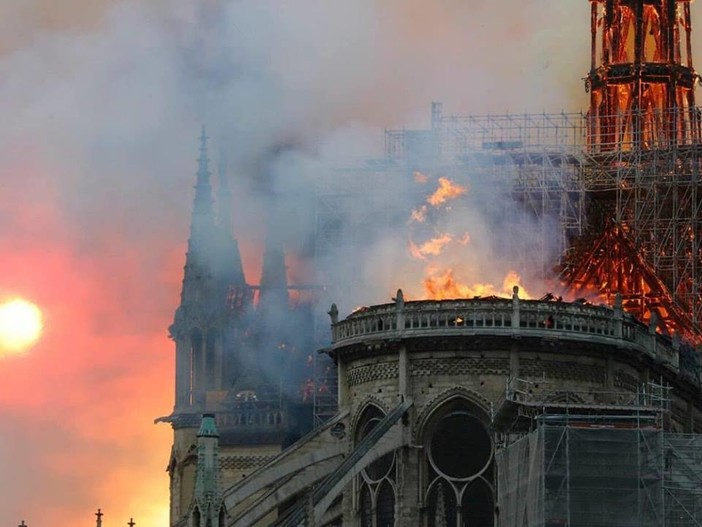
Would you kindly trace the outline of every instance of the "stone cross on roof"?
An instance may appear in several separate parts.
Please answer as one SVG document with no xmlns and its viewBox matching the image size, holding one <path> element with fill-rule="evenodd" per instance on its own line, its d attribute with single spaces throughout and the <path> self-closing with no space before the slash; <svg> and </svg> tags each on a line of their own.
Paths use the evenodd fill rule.
<svg viewBox="0 0 702 527">
<path fill-rule="evenodd" d="M 126 524 L 130 527 L 134 527 L 136 524 L 133 519 L 134 518 L 130 518 L 130 521 Z"/>
</svg>

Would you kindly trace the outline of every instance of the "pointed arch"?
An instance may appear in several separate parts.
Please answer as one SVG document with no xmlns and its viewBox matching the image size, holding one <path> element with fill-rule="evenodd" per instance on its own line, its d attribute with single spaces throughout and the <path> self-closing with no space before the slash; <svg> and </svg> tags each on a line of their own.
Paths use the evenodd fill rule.
<svg viewBox="0 0 702 527">
<path fill-rule="evenodd" d="M 457 521 L 457 499 L 454 491 L 451 485 L 445 480 L 439 479 L 434 481 L 427 491 L 427 496 L 426 500 L 427 506 L 426 511 L 428 527 L 455 526 Z"/>
<path fill-rule="evenodd" d="M 486 426 L 491 427 L 490 408 L 491 402 L 479 393 L 461 386 L 455 386 L 440 393 L 425 405 L 420 415 L 417 417 L 416 424 L 413 428 L 413 439 L 417 442 L 421 441 L 425 434 L 426 425 L 431 419 L 433 414 L 447 403 L 454 400 L 462 400 L 476 414 Z"/>
<path fill-rule="evenodd" d="M 372 508 L 372 496 L 370 486 L 366 483 L 364 483 L 361 488 L 359 504 L 360 504 L 361 527 L 373 527 Z"/>
<path fill-rule="evenodd" d="M 416 435 L 420 444 L 424 445 L 425 454 L 420 473 L 421 482 L 427 506 L 426 521 L 429 526 L 442 526 L 473 525 L 477 527 L 493 526 L 494 486 L 490 483 L 494 478 L 494 440 L 488 401 L 478 394 L 462 387 L 455 387 L 441 393 L 430 402 L 419 417 Z"/>
<path fill-rule="evenodd" d="M 461 511 L 463 520 L 466 525 L 477 526 L 492 526 L 494 522 L 494 490 L 490 484 L 483 478 L 479 478 L 472 482 L 464 489 L 461 501 Z"/>
<path fill-rule="evenodd" d="M 190 526 L 193 527 L 200 527 L 201 525 L 201 513 L 198 505 L 196 504 L 195 504 L 192 511 L 191 516 Z"/>
<path fill-rule="evenodd" d="M 351 430 L 355 432 L 358 428 L 359 420 L 369 406 L 373 406 L 381 411 L 383 415 L 388 414 L 389 408 L 380 399 L 372 395 L 368 395 L 363 402 L 359 405 L 351 419 Z"/>
<path fill-rule="evenodd" d="M 380 484 L 377 491 L 376 502 L 376 527 L 392 527 L 395 523 L 395 491 L 393 486 L 389 480 L 385 479 Z"/>
</svg>

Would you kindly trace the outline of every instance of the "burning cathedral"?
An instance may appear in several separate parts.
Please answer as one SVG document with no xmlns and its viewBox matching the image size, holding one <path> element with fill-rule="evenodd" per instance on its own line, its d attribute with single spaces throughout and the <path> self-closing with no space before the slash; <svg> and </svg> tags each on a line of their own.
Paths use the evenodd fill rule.
<svg viewBox="0 0 702 527">
<path fill-rule="evenodd" d="M 268 228 L 259 285 L 246 279 L 237 243 L 231 232 L 232 199 L 225 171 L 220 170 L 215 207 L 204 130 L 180 304 L 169 332 L 175 343 L 175 408 L 167 418 L 175 433 L 169 464 L 172 527 L 279 526 L 579 526 L 684 527 L 702 524 L 702 392 L 698 346 L 702 341 L 702 114 L 695 103 L 694 88 L 700 80 L 692 65 L 689 0 L 591 0 L 591 64 L 585 82 L 591 100 L 587 114 L 475 116 L 445 116 L 441 104 L 433 103 L 429 129 L 387 131 L 385 157 L 355 168 L 354 177 L 316 191 L 314 264 L 328 282 L 317 285 L 288 283 L 284 239 Z M 344 317 L 333 297 L 321 307 L 330 284 L 353 284 L 355 277 L 335 269 L 336 246 L 366 238 L 387 224 L 407 224 L 407 212 L 368 200 L 368 187 L 382 181 L 400 190 L 430 176 L 438 178 L 438 189 L 410 213 L 412 220 L 425 225 L 438 202 L 460 195 L 475 180 L 487 181 L 502 194 L 499 202 L 483 203 L 497 217 L 513 220 L 497 224 L 504 255 L 516 271 L 553 291 L 534 298 L 515 282 L 506 293 L 461 287 L 448 272 L 425 280 L 426 299 L 409 299 L 400 288 L 387 303 L 359 308 Z M 423 258 L 462 236 L 445 234 L 410 246 L 410 253 Z M 301 291 L 314 291 L 314 301 L 299 301 Z M 515 235 L 511 225 L 527 226 Z"/>
</svg>

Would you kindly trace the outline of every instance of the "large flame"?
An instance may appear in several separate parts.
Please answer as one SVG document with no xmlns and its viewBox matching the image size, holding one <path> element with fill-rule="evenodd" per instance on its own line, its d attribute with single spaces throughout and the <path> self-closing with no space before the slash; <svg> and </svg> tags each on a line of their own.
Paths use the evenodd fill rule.
<svg viewBox="0 0 702 527">
<path fill-rule="evenodd" d="M 439 177 L 438 182 L 439 182 L 439 186 L 433 194 L 427 198 L 427 202 L 431 205 L 435 207 L 449 200 L 454 199 L 462 195 L 467 193 L 468 189 L 467 187 L 457 184 L 444 177 Z"/>
<path fill-rule="evenodd" d="M 520 298 L 531 298 L 522 285 L 520 276 L 514 271 L 507 272 L 504 278 L 496 280 L 484 277 L 495 277 L 495 270 L 490 267 L 474 268 L 472 255 L 465 252 L 471 241 L 471 234 L 465 231 L 449 232 L 435 228 L 435 236 L 421 241 L 412 238 L 412 232 L 408 241 L 408 253 L 413 259 L 426 262 L 425 277 L 422 282 L 422 291 L 418 296 L 423 299 L 431 299 L 435 300 L 497 296 L 511 298 L 514 286 L 520 286 Z M 457 183 L 445 177 L 439 177 L 436 189 L 426 197 L 425 203 L 411 211 L 409 224 L 427 222 L 429 211 L 436 209 L 436 215 L 430 217 L 430 221 L 453 214 L 454 220 L 460 211 L 440 206 L 467 194 L 468 186 Z M 426 184 L 431 177 L 416 171 L 413 175 L 416 182 Z M 481 273 L 476 281 L 470 284 L 460 276 L 473 275 L 477 277 L 476 273 Z M 455 225 L 464 221 L 450 221 L 444 223 Z"/>
<path fill-rule="evenodd" d="M 428 275 L 423 282 L 426 299 L 432 299 L 436 300 L 449 299 L 483 297 L 495 296 L 502 297 L 511 297 L 514 286 L 518 286 L 520 290 L 520 298 L 532 298 L 521 284 L 521 277 L 514 271 L 509 271 L 503 280 L 501 286 L 496 286 L 491 283 L 483 283 L 465 284 L 456 279 L 452 269 L 430 269 Z"/>
<path fill-rule="evenodd" d="M 438 177 L 438 186 L 435 191 L 426 198 L 426 203 L 435 208 L 442 204 L 466 194 L 468 191 L 468 187 L 456 183 L 445 177 Z M 419 222 L 421 223 L 426 221 L 429 210 L 425 203 L 419 207 L 411 211 L 410 218 L 410 222 Z M 415 181 L 421 184 L 427 183 L 431 177 L 420 172 L 414 172 L 414 177 Z"/>
</svg>

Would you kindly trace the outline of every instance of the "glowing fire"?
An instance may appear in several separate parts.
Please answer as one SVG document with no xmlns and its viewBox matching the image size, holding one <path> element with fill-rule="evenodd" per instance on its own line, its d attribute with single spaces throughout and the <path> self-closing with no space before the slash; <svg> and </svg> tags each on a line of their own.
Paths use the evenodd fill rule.
<svg viewBox="0 0 702 527">
<path fill-rule="evenodd" d="M 429 180 L 429 176 L 422 173 L 423 172 L 416 171 L 413 173 L 413 177 L 416 183 L 424 184 L 428 182 Z"/>
<path fill-rule="evenodd" d="M 465 274 L 469 273 L 464 267 L 470 268 L 473 258 L 463 249 L 471 243 L 471 236 L 469 232 L 446 232 L 436 229 L 434 238 L 417 241 L 410 236 L 408 243 L 408 253 L 413 258 L 427 263 L 421 298 L 435 300 L 497 296 L 511 298 L 514 285 L 520 286 L 520 298 L 531 298 L 523 288 L 519 275 L 514 271 L 509 271 L 500 284 L 482 280 L 472 284 L 465 283 L 460 277 L 461 272 Z M 426 222 L 430 210 L 439 209 L 436 213 L 442 215 L 453 214 L 447 206 L 439 207 L 466 194 L 470 188 L 440 176 L 436 190 L 426 197 L 426 203 L 411 211 L 409 224 Z M 430 177 L 415 171 L 414 178 L 418 183 L 426 183 Z M 494 271 L 488 268 L 483 268 L 478 271 L 493 271 L 490 276 L 495 276 Z M 454 222 L 443 222 L 450 225 Z"/>
<path fill-rule="evenodd" d="M 442 271 L 434 270 L 430 270 L 429 275 L 423 282 L 426 298 L 435 300 L 465 298 L 496 296 L 505 297 L 512 297 L 513 286 L 517 285 L 520 289 L 519 296 L 523 299 L 532 298 L 520 283 L 521 279 L 515 271 L 509 271 L 502 282 L 501 288 L 489 283 L 478 283 L 470 285 L 462 283 L 455 278 L 453 269 L 446 269 Z"/>
<path fill-rule="evenodd" d="M 433 194 L 426 199 L 428 203 L 435 207 L 451 199 L 454 199 L 468 192 L 467 187 L 455 183 L 444 177 L 439 177 L 438 182 L 439 182 L 439 186 Z"/>
<path fill-rule="evenodd" d="M 415 258 L 423 260 L 426 260 L 428 255 L 432 255 L 435 256 L 440 254 L 445 246 L 453 240 L 453 236 L 449 234 L 445 233 L 437 237 L 429 240 L 419 245 L 416 244 L 410 240 L 409 243 L 409 250 L 411 255 Z"/>
<path fill-rule="evenodd" d="M 426 202 L 433 207 L 437 207 L 446 202 L 460 197 L 468 192 L 468 187 L 456 183 L 445 177 L 438 177 L 438 186 L 436 190 L 426 198 Z M 421 205 L 420 207 L 412 210 L 410 216 L 410 223 L 415 222 L 421 223 L 426 221 L 428 212 L 428 205 Z M 423 184 L 428 182 L 429 176 L 425 175 L 420 172 L 414 172 L 414 180 Z"/>
<path fill-rule="evenodd" d="M 428 210 L 426 206 L 427 205 L 423 205 L 417 209 L 414 209 L 411 211 L 410 222 L 414 221 L 415 222 L 424 222 L 426 219 Z"/>
</svg>

